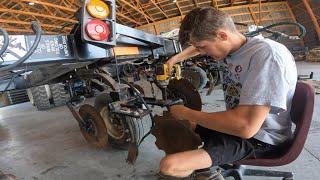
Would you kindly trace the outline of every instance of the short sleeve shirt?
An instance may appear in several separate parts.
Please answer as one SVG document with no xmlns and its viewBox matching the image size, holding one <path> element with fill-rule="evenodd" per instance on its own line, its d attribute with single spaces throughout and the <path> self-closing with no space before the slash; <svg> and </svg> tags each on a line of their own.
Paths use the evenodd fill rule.
<svg viewBox="0 0 320 180">
<path fill-rule="evenodd" d="M 297 71 L 294 59 L 291 53 L 284 45 L 269 39 L 264 38 L 261 36 L 256 36 L 252 38 L 248 38 L 246 43 L 239 49 L 226 58 L 224 62 L 220 63 L 220 74 L 222 81 L 226 105 L 227 109 L 232 109 L 239 105 L 269 105 L 271 109 L 261 128 L 254 137 L 259 140 L 274 145 L 280 144 L 292 136 L 290 115 L 291 103 L 295 90 L 297 79 Z"/>
</svg>

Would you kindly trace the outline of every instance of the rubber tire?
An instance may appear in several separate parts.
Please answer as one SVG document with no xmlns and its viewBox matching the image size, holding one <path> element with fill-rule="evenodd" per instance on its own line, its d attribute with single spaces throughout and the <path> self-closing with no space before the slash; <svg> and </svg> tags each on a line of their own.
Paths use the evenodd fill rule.
<svg viewBox="0 0 320 180">
<path fill-rule="evenodd" d="M 126 141 L 128 137 L 129 138 L 135 138 L 134 142 L 135 140 L 136 142 L 136 131 L 137 133 L 136 127 L 133 126 L 130 121 L 132 121 L 132 118 L 130 117 L 124 116 L 122 117 L 126 119 L 122 121 L 123 123 L 124 129 L 126 129 L 129 131 L 124 133 L 126 134 L 120 139 L 116 139 L 110 135 L 108 130 L 108 138 L 109 144 L 113 147 L 117 149 L 124 150 L 128 150 L 131 142 L 132 142 L 132 140 L 129 142 Z M 102 93 L 96 97 L 94 104 L 94 106 L 98 112 L 102 112 L 100 111 L 107 105 L 113 101 L 109 94 L 107 93 Z M 106 123 L 106 126 L 108 126 L 108 123 Z"/>
<path fill-rule="evenodd" d="M 51 93 L 51 94 L 55 107 L 63 106 L 64 105 L 70 100 L 70 96 L 68 92 L 65 88 L 65 85 L 62 83 L 59 83 L 55 84 L 50 84 L 49 86 Z"/>
<path fill-rule="evenodd" d="M 45 85 L 41 85 L 43 86 L 34 87 L 30 88 L 30 92 L 32 93 L 28 93 L 29 99 L 34 102 L 32 102 L 35 107 L 40 111 L 45 110 L 51 109 L 53 107 L 50 102 L 50 97 L 48 95 Z"/>
</svg>

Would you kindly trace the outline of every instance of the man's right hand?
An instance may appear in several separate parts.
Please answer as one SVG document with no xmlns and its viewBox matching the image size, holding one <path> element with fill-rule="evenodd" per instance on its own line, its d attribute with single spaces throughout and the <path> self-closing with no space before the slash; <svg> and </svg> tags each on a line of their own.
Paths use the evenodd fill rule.
<svg viewBox="0 0 320 180">
<path fill-rule="evenodd" d="M 169 73 L 171 74 L 173 66 L 176 64 L 176 61 L 174 57 L 171 57 L 170 59 L 166 61 L 167 66 L 168 64 Z"/>
</svg>

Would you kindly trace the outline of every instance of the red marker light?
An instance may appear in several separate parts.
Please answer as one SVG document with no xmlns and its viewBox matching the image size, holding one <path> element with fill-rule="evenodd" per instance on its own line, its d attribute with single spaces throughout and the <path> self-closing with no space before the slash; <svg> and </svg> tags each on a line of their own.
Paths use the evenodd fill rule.
<svg viewBox="0 0 320 180">
<path fill-rule="evenodd" d="M 86 32 L 89 37 L 94 40 L 98 41 L 102 41 L 109 38 L 110 32 L 109 25 L 106 23 L 100 20 L 92 20 L 86 24 Z"/>
</svg>

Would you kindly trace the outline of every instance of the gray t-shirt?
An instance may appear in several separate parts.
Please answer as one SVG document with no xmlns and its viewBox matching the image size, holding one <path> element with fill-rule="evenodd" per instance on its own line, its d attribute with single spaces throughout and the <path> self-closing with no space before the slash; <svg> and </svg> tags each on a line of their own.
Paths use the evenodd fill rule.
<svg viewBox="0 0 320 180">
<path fill-rule="evenodd" d="M 266 39 L 261 36 L 256 36 L 252 38 L 248 38 L 247 42 L 238 50 L 226 58 L 224 62 L 220 63 L 220 73 L 222 81 L 226 104 L 227 109 L 233 108 L 239 105 L 270 105 L 271 109 L 260 130 L 254 136 L 254 138 L 267 143 L 275 145 L 279 144 L 292 136 L 291 125 L 292 125 L 290 115 L 291 103 L 295 90 L 297 79 L 297 71 L 293 56 L 287 48 L 283 45 L 270 39 Z"/>
</svg>

